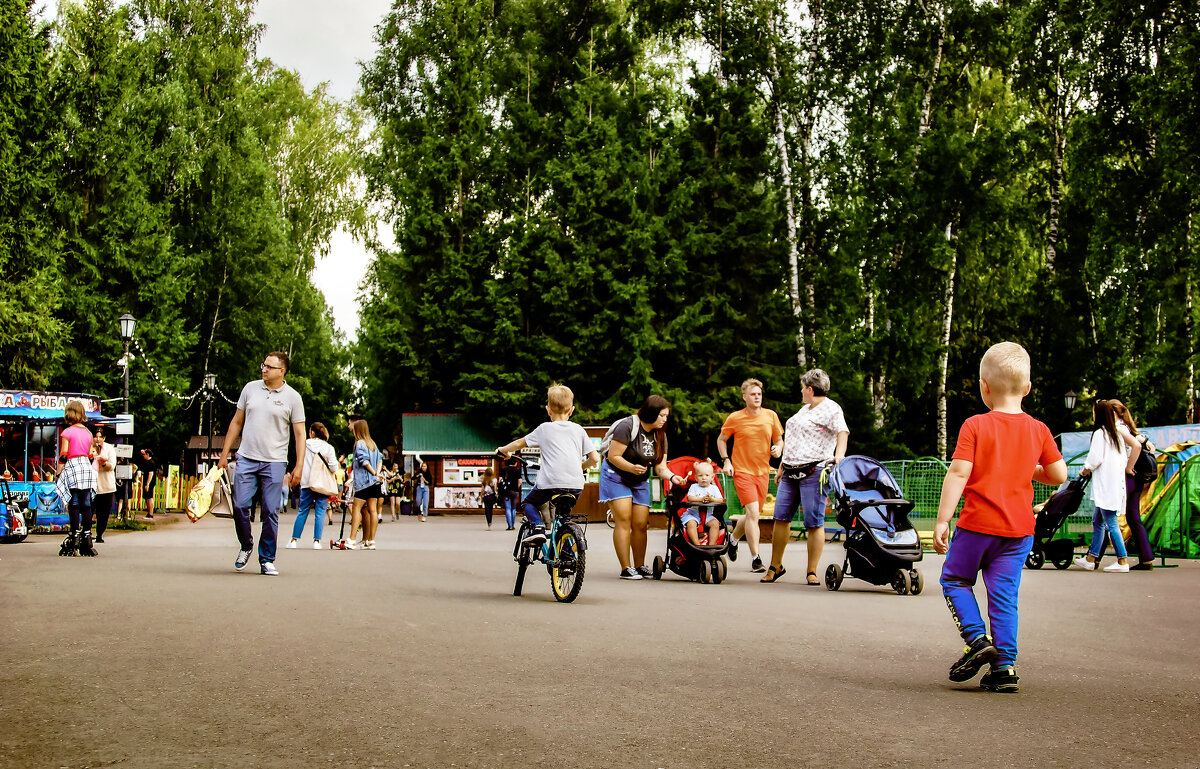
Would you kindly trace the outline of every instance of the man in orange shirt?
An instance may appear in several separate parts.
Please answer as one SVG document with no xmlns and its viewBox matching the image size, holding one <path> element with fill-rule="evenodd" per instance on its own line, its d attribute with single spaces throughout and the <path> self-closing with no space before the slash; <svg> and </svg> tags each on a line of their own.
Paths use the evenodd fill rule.
<svg viewBox="0 0 1200 769">
<path fill-rule="evenodd" d="M 765 568 L 759 555 L 759 515 L 767 494 L 770 471 L 769 458 L 781 456 L 783 448 L 783 427 L 776 412 L 762 408 L 763 390 L 760 380 L 751 378 L 744 381 L 741 387 L 746 408 L 732 413 L 726 418 L 716 443 L 724 472 L 732 473 L 738 498 L 745 512 L 732 533 L 735 543 L 744 533 L 752 556 L 752 572 L 764 572 Z M 731 454 L 727 443 L 731 437 L 734 441 Z"/>
</svg>

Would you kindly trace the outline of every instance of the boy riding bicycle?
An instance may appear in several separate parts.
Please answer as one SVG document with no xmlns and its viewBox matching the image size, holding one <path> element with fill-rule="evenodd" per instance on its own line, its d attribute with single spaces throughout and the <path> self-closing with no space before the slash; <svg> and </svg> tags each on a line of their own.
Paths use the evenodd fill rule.
<svg viewBox="0 0 1200 769">
<path fill-rule="evenodd" d="M 532 532 L 523 540 L 523 544 L 540 544 L 546 540 L 545 528 L 538 509 L 559 493 L 569 493 L 579 497 L 585 482 L 584 470 L 599 464 L 599 455 L 582 427 L 568 420 L 574 411 L 572 390 L 564 385 L 554 384 L 548 389 L 546 410 L 551 420 L 541 424 L 525 437 L 517 439 L 496 450 L 504 457 L 523 448 L 541 448 L 541 465 L 534 487 L 523 501 L 524 512 L 533 527 Z M 585 456 L 586 460 L 581 463 L 580 458 Z"/>
</svg>

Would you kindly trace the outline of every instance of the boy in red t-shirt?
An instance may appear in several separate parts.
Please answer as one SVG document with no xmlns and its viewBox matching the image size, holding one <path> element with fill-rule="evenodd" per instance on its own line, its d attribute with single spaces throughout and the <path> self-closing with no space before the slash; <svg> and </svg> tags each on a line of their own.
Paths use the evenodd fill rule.
<svg viewBox="0 0 1200 769">
<path fill-rule="evenodd" d="M 934 537 L 935 551 L 946 556 L 940 581 L 949 607 L 966 645 L 963 656 L 950 668 L 950 680 L 961 683 L 972 679 L 986 663 L 992 666 L 979 683 L 984 690 L 1008 693 L 1020 691 L 1014 666 L 1017 654 L 1018 598 L 1022 567 L 1031 548 L 1034 525 L 1032 480 L 1058 486 L 1067 479 L 1066 465 L 1046 425 L 1021 411 L 1021 401 L 1030 391 L 1030 358 L 1023 346 L 1005 341 L 989 348 L 980 362 L 980 394 L 990 412 L 971 417 L 963 424 L 949 470 L 944 479 Z M 989 637 L 972 589 L 981 573 L 988 596 L 988 616 L 993 637 Z M 952 543 L 948 541 L 949 523 L 961 497 L 965 501 Z"/>
</svg>

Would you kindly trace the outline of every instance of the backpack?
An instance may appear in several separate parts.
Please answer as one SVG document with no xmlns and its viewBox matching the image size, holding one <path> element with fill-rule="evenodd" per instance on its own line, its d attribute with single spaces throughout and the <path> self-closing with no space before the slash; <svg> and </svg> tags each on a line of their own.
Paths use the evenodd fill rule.
<svg viewBox="0 0 1200 769">
<path fill-rule="evenodd" d="M 1156 449 L 1149 439 L 1142 435 L 1138 436 L 1142 444 L 1142 450 L 1135 461 L 1134 470 L 1134 476 L 1137 483 L 1144 486 L 1154 483 L 1158 477 L 1158 459 Z"/>
</svg>

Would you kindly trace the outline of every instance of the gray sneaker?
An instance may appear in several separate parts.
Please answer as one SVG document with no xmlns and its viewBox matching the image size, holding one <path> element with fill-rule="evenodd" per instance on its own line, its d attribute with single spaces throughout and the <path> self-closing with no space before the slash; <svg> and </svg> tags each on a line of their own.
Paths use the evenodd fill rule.
<svg viewBox="0 0 1200 769">
<path fill-rule="evenodd" d="M 269 576 L 278 576 L 279 572 L 272 562 L 268 562 L 261 565 L 261 574 Z"/>
<path fill-rule="evenodd" d="M 635 567 L 635 569 L 643 578 L 648 579 L 652 579 L 654 575 L 652 569 L 649 567 L 644 565 L 639 567 Z"/>
<path fill-rule="evenodd" d="M 236 571 L 240 572 L 244 570 L 252 554 L 252 550 L 240 550 L 235 561 L 234 567 Z"/>
</svg>

